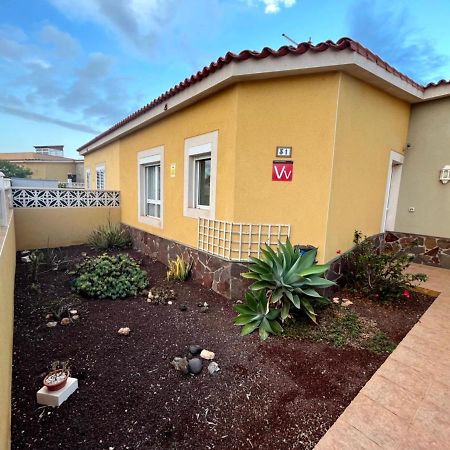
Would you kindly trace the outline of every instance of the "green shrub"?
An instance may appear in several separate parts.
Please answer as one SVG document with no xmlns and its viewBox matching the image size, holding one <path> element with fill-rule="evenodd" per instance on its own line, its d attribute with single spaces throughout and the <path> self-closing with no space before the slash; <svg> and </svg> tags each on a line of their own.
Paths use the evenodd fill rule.
<svg viewBox="0 0 450 450">
<path fill-rule="evenodd" d="M 372 241 L 363 236 L 361 232 L 355 230 L 353 243 L 355 244 L 354 250 L 343 256 L 343 272 L 345 285 L 352 290 L 362 294 L 367 297 L 381 300 L 409 298 L 409 289 L 411 289 L 427 279 L 426 274 L 411 274 L 405 273 L 405 269 L 409 266 L 414 257 L 402 252 L 380 252 Z"/>
<path fill-rule="evenodd" d="M 243 304 L 235 305 L 234 308 L 239 314 L 234 320 L 235 325 L 244 326 L 241 330 L 241 335 L 247 335 L 258 329 L 261 340 L 265 340 L 271 334 L 280 334 L 283 330 L 277 319 L 280 314 L 280 309 L 270 309 L 268 300 L 262 290 L 255 293 L 249 291 L 246 295 L 246 302 Z"/>
<path fill-rule="evenodd" d="M 320 276 L 328 270 L 329 265 L 319 265 L 315 263 L 317 251 L 316 249 L 307 252 L 302 255 L 295 251 L 289 240 L 285 244 L 279 243 L 276 252 L 266 244 L 265 248 L 261 248 L 262 258 L 250 258 L 253 264 L 249 265 L 249 272 L 241 274 L 245 278 L 256 280 L 250 287 L 250 291 L 261 291 L 267 294 L 267 315 L 271 309 L 279 310 L 282 322 L 290 316 L 290 309 L 292 305 L 316 323 L 316 315 L 313 304 L 326 303 L 330 301 L 318 293 L 315 288 L 326 288 L 336 284 Z"/>
<path fill-rule="evenodd" d="M 132 242 L 131 236 L 129 232 L 121 228 L 121 225 L 109 223 L 107 225 L 101 226 L 92 232 L 88 239 L 88 244 L 94 247 L 98 250 L 117 249 L 131 248 Z"/>
<path fill-rule="evenodd" d="M 95 258 L 88 258 L 75 269 L 76 277 L 73 283 L 73 289 L 78 293 L 84 296 L 89 297 L 102 299 L 109 298 L 113 299 L 122 298 L 137 294 L 147 286 L 148 282 L 146 272 L 140 269 L 139 263 L 126 255 L 109 256 L 105 254 Z"/>
</svg>

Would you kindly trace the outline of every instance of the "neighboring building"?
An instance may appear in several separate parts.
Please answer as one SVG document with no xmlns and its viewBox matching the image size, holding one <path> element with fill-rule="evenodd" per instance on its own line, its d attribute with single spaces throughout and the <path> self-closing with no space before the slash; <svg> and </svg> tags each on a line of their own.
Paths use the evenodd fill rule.
<svg viewBox="0 0 450 450">
<path fill-rule="evenodd" d="M 6 160 L 31 170 L 32 172 L 31 179 L 56 180 L 63 183 L 67 183 L 69 179 L 77 183 L 83 183 L 84 179 L 83 160 L 80 160 L 47 154 L 43 154 L 36 152 L 19 152 L 15 153 L 0 153 L 0 160 Z"/>
<path fill-rule="evenodd" d="M 308 43 L 259 52 L 244 51 L 237 55 L 229 53 L 78 149 L 85 158 L 85 169 L 92 188 L 102 184 L 107 189 L 121 189 L 122 223 L 131 228 L 138 241 L 163 261 L 167 259 L 167 249 L 174 246 L 207 264 L 204 251 L 219 257 L 214 265 L 226 260 L 243 260 L 256 253 L 260 243 L 269 240 L 273 243 L 289 234 L 294 244 L 311 244 L 319 248 L 319 260 L 326 261 L 350 247 L 355 228 L 370 236 L 393 228 L 399 187 L 397 166 L 403 163 L 406 148 L 411 105 L 433 99 L 435 95 L 450 95 L 450 84 L 444 92 L 425 87 L 400 73 L 355 41 L 345 38 L 335 43 L 328 41 L 315 46 Z M 223 282 L 232 282 L 234 268 L 232 264 Z M 208 269 L 217 284 L 222 282 Z"/>
<path fill-rule="evenodd" d="M 51 146 L 34 146 L 36 152 L 42 154 L 56 156 L 64 156 L 64 145 L 53 145 Z"/>
</svg>

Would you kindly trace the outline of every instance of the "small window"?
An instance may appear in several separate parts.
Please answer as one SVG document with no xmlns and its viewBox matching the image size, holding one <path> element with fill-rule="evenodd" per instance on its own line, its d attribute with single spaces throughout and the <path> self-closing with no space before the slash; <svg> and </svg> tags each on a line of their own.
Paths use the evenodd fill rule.
<svg viewBox="0 0 450 450">
<path fill-rule="evenodd" d="M 138 221 L 156 227 L 162 228 L 163 208 L 163 169 L 164 165 L 163 161 L 164 151 L 164 147 L 160 146 L 152 149 L 143 151 L 138 153 Z"/>
<path fill-rule="evenodd" d="M 190 138 L 185 140 L 185 157 L 184 161 L 185 165 L 184 202 L 184 215 L 188 217 L 196 218 L 200 217 L 215 218 L 215 197 L 217 165 L 217 153 L 218 131 L 208 133 Z"/>
<path fill-rule="evenodd" d="M 145 216 L 160 218 L 161 216 L 161 194 L 160 185 L 161 187 L 160 172 L 161 168 L 159 162 L 158 164 L 146 165 L 144 167 L 144 174 L 145 210 Z"/>
<path fill-rule="evenodd" d="M 206 209 L 210 207 L 210 198 L 211 176 L 211 156 L 201 158 L 195 158 L 195 187 L 194 191 L 195 201 L 195 207 L 202 209 Z"/>
<path fill-rule="evenodd" d="M 105 188 L 105 166 L 97 166 L 96 169 L 96 189 L 99 190 L 104 190 Z"/>
</svg>

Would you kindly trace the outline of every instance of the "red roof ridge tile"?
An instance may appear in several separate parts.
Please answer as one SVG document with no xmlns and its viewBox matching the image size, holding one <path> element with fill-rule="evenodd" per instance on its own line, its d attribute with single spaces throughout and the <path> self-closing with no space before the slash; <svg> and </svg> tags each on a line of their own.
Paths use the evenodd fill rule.
<svg viewBox="0 0 450 450">
<path fill-rule="evenodd" d="M 228 51 L 224 56 L 212 62 L 201 70 L 180 82 L 152 101 L 126 117 L 105 131 L 95 137 L 78 149 L 80 151 L 91 145 L 119 128 L 164 102 L 178 93 L 192 85 L 202 80 L 231 62 L 239 62 L 251 59 L 263 59 L 269 57 L 282 57 L 289 54 L 300 55 L 310 51 L 316 53 L 323 52 L 330 49 L 337 51 L 348 49 L 361 55 L 367 59 L 373 62 L 390 73 L 398 77 L 420 91 L 424 91 L 425 87 L 399 71 L 358 42 L 348 37 L 343 37 L 336 41 L 328 40 L 314 45 L 309 42 L 301 42 L 298 46 L 286 45 L 281 47 L 277 50 L 268 47 L 264 47 L 261 51 L 248 50 L 244 50 L 237 54 Z M 434 84 L 431 82 L 426 88 Z M 438 84 L 444 81 L 443 79 Z"/>
</svg>

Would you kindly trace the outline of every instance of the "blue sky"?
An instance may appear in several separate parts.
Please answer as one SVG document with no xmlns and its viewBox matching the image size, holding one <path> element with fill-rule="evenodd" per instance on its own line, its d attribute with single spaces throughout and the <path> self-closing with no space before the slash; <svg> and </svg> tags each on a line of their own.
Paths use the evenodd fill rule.
<svg viewBox="0 0 450 450">
<path fill-rule="evenodd" d="M 280 34 L 285 33 L 299 42 L 311 39 L 315 43 L 328 39 L 336 40 L 343 36 L 353 37 L 405 73 L 422 83 L 450 77 L 450 2 L 443 0 L 378 1 L 352 0 L 153 0 L 0 0 L 0 152 L 32 150 L 32 145 L 65 144 L 67 156 L 76 156 L 76 148 L 126 115 L 147 103 L 175 84 L 229 51 L 237 52 L 244 49 L 258 50 L 266 46 L 277 48 L 288 43 Z"/>
</svg>

